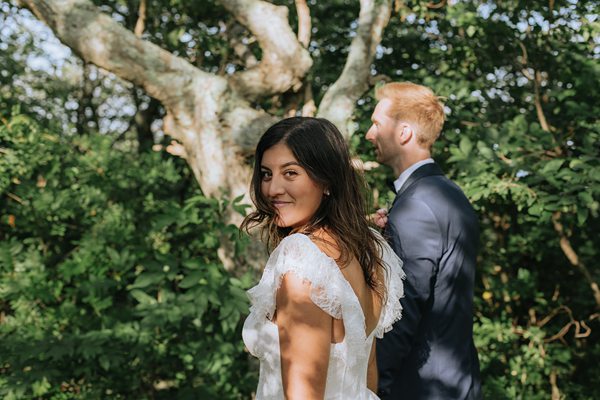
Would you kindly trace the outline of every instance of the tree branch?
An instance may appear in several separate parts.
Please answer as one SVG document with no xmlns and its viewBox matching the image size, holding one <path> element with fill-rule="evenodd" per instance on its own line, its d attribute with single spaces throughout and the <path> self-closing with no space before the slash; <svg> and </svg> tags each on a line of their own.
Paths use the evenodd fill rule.
<svg viewBox="0 0 600 400">
<path fill-rule="evenodd" d="M 548 123 L 543 110 L 541 96 L 541 84 L 542 78 L 541 74 L 537 69 L 533 69 L 533 74 L 526 68 L 528 63 L 528 54 L 525 46 L 521 41 L 517 41 L 522 51 L 522 56 L 521 63 L 523 67 L 521 71 L 526 78 L 533 82 L 534 90 L 534 104 L 539 122 L 543 130 L 551 135 L 552 140 L 556 145 L 554 150 L 558 155 L 562 154 L 562 149 L 552 133 L 555 129 Z"/>
<path fill-rule="evenodd" d="M 137 22 L 136 23 L 134 31 L 135 35 L 139 38 L 141 38 L 145 28 L 146 11 L 147 3 L 146 5 L 146 0 L 141 0 L 140 3 Z"/>
<path fill-rule="evenodd" d="M 308 6 L 305 0 L 295 0 L 295 2 L 298 18 L 298 40 L 304 48 L 308 48 L 310 43 L 311 33 L 311 22 L 310 11 Z"/>
<path fill-rule="evenodd" d="M 336 82 L 329 88 L 320 104 L 318 116 L 329 119 L 339 128 L 343 135 L 347 138 L 351 135 L 348 125 L 356 106 L 356 102 L 369 87 L 370 67 L 375 55 L 376 48 L 381 42 L 383 30 L 389 21 L 391 10 L 390 0 L 381 1 L 373 0 L 360 0 L 361 7 L 359 16 L 357 33 L 352 41 L 347 59 L 342 73 Z"/>
<path fill-rule="evenodd" d="M 181 58 L 175 56 L 156 45 L 140 39 L 102 12 L 88 0 L 67 0 L 63 1 L 41 0 L 20 0 L 21 4 L 31 10 L 36 17 L 46 23 L 63 43 L 69 47 L 84 60 L 114 73 L 120 77 L 144 88 L 149 95 L 158 99 L 167 107 L 172 107 L 186 98 L 184 92 L 189 91 L 191 78 L 205 80 L 218 78 L 197 69 Z"/>
<path fill-rule="evenodd" d="M 558 211 L 553 213 L 552 218 L 553 227 L 559 238 L 560 247 L 572 266 L 576 267 L 582 274 L 592 289 L 597 308 L 600 308 L 600 288 L 586 266 L 580 262 L 578 255 L 573 248 L 569 239 L 563 228 L 561 221 L 561 212 Z M 534 86 L 534 101 L 537 115 L 540 125 L 545 132 L 549 134 L 556 145 L 554 149 L 555 156 L 559 156 L 563 154 L 562 149 L 552 133 L 553 128 L 547 121 L 542 107 L 540 90 L 542 77 L 540 72 L 534 68 L 533 76 L 526 68 L 528 61 L 527 49 L 521 41 L 517 41 L 522 50 L 522 58 L 521 62 L 524 67 L 522 71 L 525 77 L 532 81 Z"/>
<path fill-rule="evenodd" d="M 303 48 L 289 25 L 287 7 L 274 5 L 260 0 L 220 0 L 223 6 L 243 25 L 255 36 L 262 50 L 262 58 L 258 66 L 233 74 L 230 78 L 230 83 L 240 95 L 250 100 L 255 100 L 262 97 L 285 92 L 291 88 L 297 91 L 301 86 L 302 80 L 312 65 L 312 60 L 307 50 Z"/>
<path fill-rule="evenodd" d="M 310 10 L 305 0 L 295 0 L 298 18 L 298 41 L 306 48 L 308 48 L 310 44 L 312 25 L 311 24 Z M 303 99 L 303 103 L 301 114 L 304 116 L 313 117 L 316 112 L 316 107 L 312 90 L 311 80 L 308 76 L 303 83 L 304 88 Z"/>
<path fill-rule="evenodd" d="M 541 100 L 540 90 L 541 82 L 541 76 L 540 72 L 536 70 L 535 75 L 533 80 L 534 84 L 534 99 L 537 116 L 541 126 L 544 131 L 549 132 L 551 131 L 551 128 L 547 121 L 542 107 Z"/>
<path fill-rule="evenodd" d="M 593 292 L 597 308 L 600 308 L 600 289 L 598 285 L 594 280 L 591 274 L 585 265 L 580 260 L 577 254 L 573 248 L 568 238 L 560 221 L 561 213 L 557 211 L 553 213 L 552 218 L 554 229 L 558 235 L 560 240 L 560 247 L 572 266 L 576 267 L 582 274 L 585 278 Z"/>
<path fill-rule="evenodd" d="M 251 68 L 257 65 L 258 61 L 250 49 L 249 46 L 250 43 L 245 43 L 243 39 L 244 37 L 245 30 L 243 26 L 236 22 L 228 25 L 226 30 L 228 35 L 228 39 L 235 54 L 246 68 Z"/>
<path fill-rule="evenodd" d="M 560 221 L 561 217 L 561 213 L 557 211 L 553 213 L 552 218 L 553 227 L 559 238 L 561 249 L 571 264 L 580 271 L 592 289 L 597 308 L 600 308 L 600 288 L 585 265 L 581 263 L 566 234 Z M 552 133 L 552 128 L 546 118 L 542 108 L 540 90 L 542 77 L 539 71 L 535 69 L 533 75 L 525 68 L 521 72 L 529 79 L 533 81 L 534 89 L 534 100 L 537 116 L 543 131 L 549 134 L 556 145 L 554 151 L 558 157 L 564 153 Z M 518 42 L 522 52 L 522 58 L 521 62 L 526 68 L 528 60 L 527 49 L 521 41 Z"/>
<path fill-rule="evenodd" d="M 557 384 L 557 373 L 555 369 L 554 368 L 551 372 L 549 379 L 551 386 L 552 389 L 551 400 L 560 400 L 561 396 L 560 391 Z"/>
<path fill-rule="evenodd" d="M 225 126 L 232 134 L 224 139 L 233 149 L 245 153 L 252 151 L 259 136 L 273 120 L 271 116 L 250 106 L 248 102 L 232 91 L 226 79 L 200 70 L 189 63 L 154 44 L 139 38 L 103 13 L 88 0 L 68 0 L 62 1 L 40 0 L 20 0 L 22 5 L 29 9 L 52 29 L 58 38 L 84 60 L 112 72 L 116 75 L 141 87 L 152 97 L 160 101 L 166 109 L 165 131 L 183 143 L 189 155 L 199 152 L 197 147 L 220 139 L 215 134 Z M 208 168 L 211 172 L 202 173 L 201 168 L 190 161 L 191 167 L 206 194 L 216 193 L 219 187 L 226 187 L 224 176 L 219 176 L 214 167 Z M 222 161 L 224 155 L 208 151 Z M 210 158 L 200 157 L 208 162 Z"/>
<path fill-rule="evenodd" d="M 447 1 L 445 0 L 443 0 L 439 3 L 435 3 L 432 1 L 428 2 L 426 6 L 430 9 L 437 9 L 441 8 L 445 6 Z"/>
<path fill-rule="evenodd" d="M 147 94 L 161 102 L 167 112 L 163 120 L 164 131 L 182 144 L 183 149 L 173 145 L 169 149 L 185 157 L 204 194 L 211 197 L 233 198 L 247 193 L 250 170 L 244 154 L 253 151 L 258 138 L 275 119 L 249 103 L 250 98 L 280 90 L 285 92 L 303 77 L 312 63 L 307 51 L 302 48 L 287 22 L 287 9 L 256 0 L 223 0 L 237 17 L 245 22 L 263 47 L 263 60 L 257 68 L 247 70 L 231 80 L 200 70 L 184 60 L 139 37 L 103 13 L 89 0 L 17 0 L 53 30 L 56 36 L 86 63 L 92 63 L 144 89 Z M 232 268 L 234 263 L 229 236 L 222 234 L 219 255 L 226 268 Z M 224 215 L 225 222 L 238 225 L 242 217 L 232 208 L 228 208 Z M 262 253 L 246 254 L 244 262 L 251 265 L 264 265 Z M 263 74 L 262 80 L 252 84 L 252 80 Z M 244 92 L 249 98 L 241 97 Z"/>
<path fill-rule="evenodd" d="M 313 117 L 317 110 L 314 99 L 312 88 L 310 81 L 305 82 L 304 103 L 302 107 L 302 116 L 309 117 Z"/>
</svg>

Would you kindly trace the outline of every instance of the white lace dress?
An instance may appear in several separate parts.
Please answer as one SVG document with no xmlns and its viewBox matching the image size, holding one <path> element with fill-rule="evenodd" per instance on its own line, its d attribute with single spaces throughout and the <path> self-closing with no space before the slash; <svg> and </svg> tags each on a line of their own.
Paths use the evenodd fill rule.
<svg viewBox="0 0 600 400">
<path fill-rule="evenodd" d="M 259 283 L 247 292 L 251 302 L 250 314 L 244 324 L 242 335 L 244 342 L 250 353 L 260 360 L 260 374 L 256 396 L 256 400 L 284 400 L 281 372 L 278 328 L 271 320 L 275 312 L 276 304 L 276 292 L 284 275 L 291 272 L 311 283 L 311 298 L 314 303 L 334 318 L 344 320 L 345 336 L 342 342 L 331 345 L 330 356 L 326 384 L 325 399 L 354 400 L 379 399 L 366 385 L 368 361 L 374 337 L 381 338 L 401 316 L 402 309 L 399 300 L 403 294 L 403 279 L 402 263 L 389 246 L 385 243 L 382 258 L 387 268 L 385 280 L 387 291 L 387 300 L 382 309 L 377 326 L 367 338 L 363 311 L 352 288 L 333 259 L 324 254 L 308 237 L 302 234 L 292 234 L 284 239 L 271 254 Z"/>
</svg>

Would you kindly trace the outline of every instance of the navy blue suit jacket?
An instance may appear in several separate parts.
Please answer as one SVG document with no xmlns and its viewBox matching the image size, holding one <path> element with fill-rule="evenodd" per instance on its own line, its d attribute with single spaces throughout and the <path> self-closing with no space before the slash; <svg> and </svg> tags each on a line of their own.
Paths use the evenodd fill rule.
<svg viewBox="0 0 600 400">
<path fill-rule="evenodd" d="M 473 342 L 473 294 L 476 258 L 479 239 L 478 219 L 471 205 L 459 187 L 443 175 L 438 165 L 434 163 L 424 165 L 416 169 L 400 189 L 389 213 L 386 235 L 392 247 L 403 261 L 406 278 L 404 282 L 405 296 L 401 300 L 404 315 L 383 338 L 377 342 L 377 360 L 379 372 L 379 395 L 383 400 L 393 399 L 426 400 L 481 399 L 478 356 Z"/>
</svg>

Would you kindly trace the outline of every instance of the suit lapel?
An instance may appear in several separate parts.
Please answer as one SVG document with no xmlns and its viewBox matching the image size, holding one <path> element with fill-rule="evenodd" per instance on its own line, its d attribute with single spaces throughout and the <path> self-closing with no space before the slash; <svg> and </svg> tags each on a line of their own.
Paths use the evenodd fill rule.
<svg viewBox="0 0 600 400">
<path fill-rule="evenodd" d="M 416 169 L 409 177 L 398 191 L 394 200 L 394 204 L 400 196 L 401 197 L 402 193 L 420 179 L 427 176 L 444 175 L 444 174 L 440 167 L 435 163 L 428 163 Z"/>
</svg>

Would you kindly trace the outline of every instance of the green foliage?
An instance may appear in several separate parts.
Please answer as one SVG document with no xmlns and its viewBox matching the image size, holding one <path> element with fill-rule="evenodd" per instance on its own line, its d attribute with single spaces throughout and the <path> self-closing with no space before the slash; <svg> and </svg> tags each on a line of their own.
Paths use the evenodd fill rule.
<svg viewBox="0 0 600 400">
<path fill-rule="evenodd" d="M 384 56 L 375 65 L 376 71 L 393 79 L 423 83 L 445 98 L 448 114 L 443 134 L 434 149 L 434 156 L 449 176 L 460 184 L 480 215 L 482 234 L 476 286 L 476 312 L 475 335 L 482 368 L 484 399 L 548 399 L 554 394 L 561 398 L 589 399 L 600 398 L 597 359 L 600 349 L 598 307 L 588 281 L 600 279 L 597 263 L 600 240 L 598 236 L 600 199 L 600 96 L 590 88 L 600 80 L 596 42 L 591 39 L 600 33 L 597 18 L 591 15 L 595 2 L 482 2 L 463 1 L 435 10 L 423 8 L 423 1 L 404 2 L 395 18 L 402 18 L 402 23 L 388 25 L 382 45 Z M 362 133 L 366 131 L 374 100 L 366 97 L 357 117 Z M 367 175 L 376 187 L 383 188 L 383 180 L 392 176 L 377 169 Z M 355 144 L 366 160 L 372 159 L 370 144 L 360 141 Z M 578 257 L 577 266 L 568 260 L 564 245 L 568 244 Z"/>
<path fill-rule="evenodd" d="M 45 129 L 28 117 L 15 113 L 0 128 L 0 297 L 0 397 L 4 399 L 43 398 L 52 399 L 155 398 L 240 398 L 256 385 L 240 336 L 240 320 L 249 308 L 245 292 L 254 280 L 249 274 L 236 278 L 224 270 L 217 257 L 220 235 L 231 235 L 242 251 L 245 242 L 238 238 L 237 227 L 222 224 L 221 215 L 226 203 L 203 197 L 182 161 L 163 157 L 158 153 L 138 154 L 112 148 L 110 138 L 102 136 L 63 137 Z"/>
</svg>

